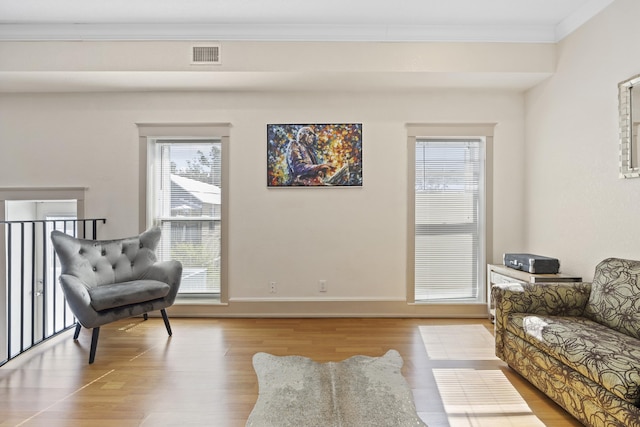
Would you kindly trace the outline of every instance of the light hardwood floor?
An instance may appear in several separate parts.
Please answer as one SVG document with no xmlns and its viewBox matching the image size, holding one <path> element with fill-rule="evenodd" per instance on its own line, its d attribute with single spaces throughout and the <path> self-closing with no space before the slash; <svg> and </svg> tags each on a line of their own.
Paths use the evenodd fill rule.
<svg viewBox="0 0 640 427">
<path fill-rule="evenodd" d="M 413 319 L 171 319 L 174 337 L 168 338 L 161 318 L 133 318 L 102 327 L 94 365 L 87 364 L 91 332 L 83 329 L 78 342 L 73 342 L 71 330 L 0 367 L 0 426 L 89 426 L 93 427 L 164 426 L 243 426 L 257 398 L 258 386 L 251 360 L 254 353 L 262 351 L 278 355 L 304 355 L 320 362 L 341 360 L 357 354 L 379 356 L 392 348 L 399 351 L 405 362 L 402 372 L 413 390 L 418 413 L 430 427 L 579 426 L 578 422 L 493 356 L 492 324 L 485 320 Z"/>
</svg>

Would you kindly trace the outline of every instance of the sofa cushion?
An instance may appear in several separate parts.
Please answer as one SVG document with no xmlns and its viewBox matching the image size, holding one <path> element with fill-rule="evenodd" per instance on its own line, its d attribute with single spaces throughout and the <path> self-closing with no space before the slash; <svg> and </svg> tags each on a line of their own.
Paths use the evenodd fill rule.
<svg viewBox="0 0 640 427">
<path fill-rule="evenodd" d="M 596 268 L 589 299 L 585 308 L 585 316 L 594 321 L 602 324 L 623 333 L 640 339 L 640 261 L 634 261 L 615 258 L 610 258 L 600 262 Z"/>
<path fill-rule="evenodd" d="M 96 286 L 88 289 L 91 300 L 90 305 L 97 311 L 105 310 L 122 306 L 144 302 L 164 297 L 169 293 L 170 287 L 168 284 L 153 280 L 139 280 L 133 281 Z"/>
<path fill-rule="evenodd" d="M 507 327 L 508 330 L 601 386 L 622 399 L 636 405 L 640 402 L 640 340 L 620 333 L 589 319 L 578 317 L 568 317 L 546 316 L 515 313 L 510 315 Z"/>
</svg>

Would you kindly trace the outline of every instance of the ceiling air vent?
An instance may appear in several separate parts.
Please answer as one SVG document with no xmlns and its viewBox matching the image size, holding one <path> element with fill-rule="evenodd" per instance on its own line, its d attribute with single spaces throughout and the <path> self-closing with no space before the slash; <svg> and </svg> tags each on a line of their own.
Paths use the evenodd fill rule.
<svg viewBox="0 0 640 427">
<path fill-rule="evenodd" d="M 220 45 L 203 45 L 201 46 L 192 46 L 192 51 L 191 64 L 202 65 L 221 64 L 220 55 Z"/>
</svg>

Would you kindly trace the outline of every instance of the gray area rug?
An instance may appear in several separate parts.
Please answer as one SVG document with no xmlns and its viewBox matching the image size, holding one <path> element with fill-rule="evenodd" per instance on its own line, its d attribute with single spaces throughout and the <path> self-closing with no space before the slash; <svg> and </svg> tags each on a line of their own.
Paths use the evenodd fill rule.
<svg viewBox="0 0 640 427">
<path fill-rule="evenodd" d="M 256 404 L 247 421 L 248 427 L 363 427 L 368 426 L 385 427 L 426 426 L 417 415 L 411 390 L 401 373 L 403 359 L 397 351 L 391 350 L 381 357 L 355 356 L 340 362 L 317 363 L 308 358 L 299 356 L 276 356 L 265 353 L 256 353 L 252 359 L 259 383 L 259 394 Z"/>
</svg>

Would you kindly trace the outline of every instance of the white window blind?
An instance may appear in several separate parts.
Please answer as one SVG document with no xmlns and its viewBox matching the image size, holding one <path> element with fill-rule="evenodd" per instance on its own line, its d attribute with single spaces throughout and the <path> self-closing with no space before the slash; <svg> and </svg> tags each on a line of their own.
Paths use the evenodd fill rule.
<svg viewBox="0 0 640 427">
<path fill-rule="evenodd" d="M 429 301 L 462 300 L 472 302 L 478 301 L 480 297 L 483 251 L 484 148 L 483 139 L 454 140 L 442 139 L 416 139 L 415 166 L 415 301 Z"/>
<path fill-rule="evenodd" d="M 158 254 L 160 260 L 176 259 L 183 263 L 183 271 L 180 294 L 220 294 L 222 184 L 221 164 L 222 148 L 220 140 L 168 140 L 156 139 L 154 143 L 153 180 L 153 199 L 152 212 L 153 222 L 161 226 L 163 236 Z"/>
</svg>

